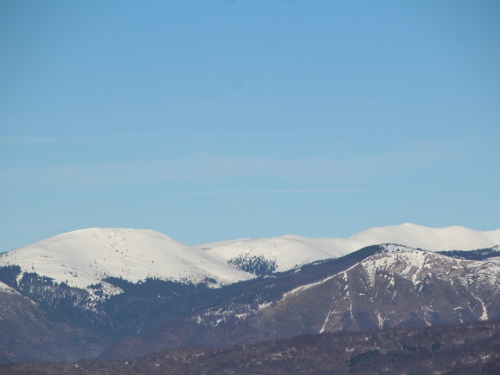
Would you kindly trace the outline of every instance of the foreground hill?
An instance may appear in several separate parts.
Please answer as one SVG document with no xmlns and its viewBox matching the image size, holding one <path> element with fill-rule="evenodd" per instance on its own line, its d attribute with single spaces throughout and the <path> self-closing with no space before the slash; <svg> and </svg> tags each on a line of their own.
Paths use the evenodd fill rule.
<svg viewBox="0 0 500 375">
<path fill-rule="evenodd" d="M 47 313 L 31 300 L 23 296 L 12 288 L 0 282 L 0 363 L 26 361 L 57 361 L 63 358 L 69 360 L 76 360 L 83 357 L 95 357 L 113 342 L 111 338 L 80 325 L 69 322 L 62 324 L 56 320 L 51 319 Z"/>
<path fill-rule="evenodd" d="M 496 321 L 418 328 L 410 328 L 350 333 L 308 335 L 250 345 L 215 350 L 197 349 L 188 349 L 172 352 L 162 352 L 126 361 L 110 362 L 87 360 L 76 363 L 32 364 L 0 365 L 0 374 L 19 375 L 83 374 L 88 375 L 106 374 L 110 375 L 145 374 L 272 374 L 280 375 L 291 374 L 409 374 L 417 375 L 438 374 L 498 374 L 500 370 L 500 323 Z"/>
</svg>

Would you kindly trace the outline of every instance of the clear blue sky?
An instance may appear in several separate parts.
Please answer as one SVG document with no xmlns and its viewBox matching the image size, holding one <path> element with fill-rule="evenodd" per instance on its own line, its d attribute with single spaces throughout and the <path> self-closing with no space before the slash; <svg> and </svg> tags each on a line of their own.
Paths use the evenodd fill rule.
<svg viewBox="0 0 500 375">
<path fill-rule="evenodd" d="M 433 227 L 460 225 L 480 230 L 500 229 L 500 1 L 492 1 L 132 1 L 1 1 L 0 6 L 0 252 L 22 246 L 56 234 L 89 227 L 126 227 L 155 229 L 190 245 L 244 237 L 258 238 L 290 233 L 315 237 L 345 237 L 370 227 L 410 222 Z"/>
</svg>

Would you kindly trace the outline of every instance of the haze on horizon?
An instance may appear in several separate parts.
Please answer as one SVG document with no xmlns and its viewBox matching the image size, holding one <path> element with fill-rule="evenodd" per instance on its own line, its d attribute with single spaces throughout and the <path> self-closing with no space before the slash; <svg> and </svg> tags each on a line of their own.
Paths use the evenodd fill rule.
<svg viewBox="0 0 500 375">
<path fill-rule="evenodd" d="M 311 237 L 347 237 L 370 227 L 410 223 L 432 227 L 462 226 L 481 231 L 499 229 L 500 142 L 500 4 L 496 1 L 421 1 L 407 2 L 379 1 L 219 1 L 207 2 L 4 1 L 0 3 L 0 229 L 0 253 L 75 229 L 102 227 L 154 229 L 189 245 L 247 237 L 260 239 L 289 233 Z"/>
</svg>

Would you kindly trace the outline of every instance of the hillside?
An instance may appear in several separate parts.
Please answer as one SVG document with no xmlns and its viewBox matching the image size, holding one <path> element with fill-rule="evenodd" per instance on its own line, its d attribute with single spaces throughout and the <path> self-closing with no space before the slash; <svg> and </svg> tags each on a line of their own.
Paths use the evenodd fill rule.
<svg viewBox="0 0 500 375">
<path fill-rule="evenodd" d="M 27 361 L 57 361 L 63 358 L 69 360 L 76 360 L 83 357 L 94 357 L 115 341 L 111 337 L 98 333 L 87 327 L 67 321 L 63 323 L 51 318 L 47 313 L 31 300 L 23 296 L 13 289 L 0 282 L 0 363 Z"/>
<path fill-rule="evenodd" d="M 191 348 L 178 351 L 157 353 L 125 361 L 112 362 L 108 361 L 86 360 L 77 362 L 45 364 L 20 364 L 0 366 L 0 374 L 19 375 L 35 375 L 76 374 L 89 375 L 106 374 L 110 375 L 145 374 L 221 374 L 298 375 L 313 374 L 317 375 L 336 374 L 409 374 L 416 375 L 439 374 L 498 374 L 500 369 L 500 324 L 496 321 L 418 328 L 409 328 L 389 330 L 333 334 L 320 334 L 301 336 L 256 344 L 213 350 Z"/>
</svg>

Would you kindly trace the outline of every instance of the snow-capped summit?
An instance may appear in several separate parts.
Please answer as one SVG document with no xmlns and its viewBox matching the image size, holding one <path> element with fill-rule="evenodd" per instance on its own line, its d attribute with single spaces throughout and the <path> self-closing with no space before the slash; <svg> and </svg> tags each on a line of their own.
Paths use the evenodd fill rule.
<svg viewBox="0 0 500 375">
<path fill-rule="evenodd" d="M 431 228 L 407 223 L 394 226 L 372 228 L 353 235 L 346 239 L 340 238 L 313 238 L 291 235 L 286 235 L 278 237 L 252 240 L 246 239 L 208 244 L 199 246 L 213 256 L 219 259 L 228 261 L 243 256 L 251 256 L 262 257 L 276 262 L 277 270 L 282 271 L 293 268 L 298 265 L 320 260 L 339 257 L 368 246 L 388 243 L 402 245 L 407 247 L 433 251 L 452 250 L 472 250 L 484 248 L 490 248 L 500 244 L 500 230 L 481 232 L 458 226 L 442 228 Z"/>
<path fill-rule="evenodd" d="M 35 272 L 39 275 L 52 278 L 59 283 L 64 282 L 73 287 L 84 288 L 97 283 L 109 276 L 122 278 L 135 283 L 148 277 L 181 281 L 200 282 L 208 277 L 220 284 L 249 279 L 252 275 L 232 268 L 225 263 L 213 259 L 205 252 L 185 245 L 163 234 L 151 230 L 92 228 L 62 234 L 41 241 L 0 255 L 0 266 L 19 265 L 23 272 Z"/>
</svg>

